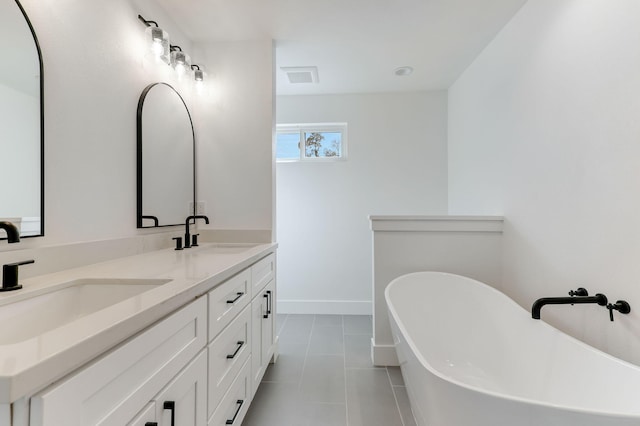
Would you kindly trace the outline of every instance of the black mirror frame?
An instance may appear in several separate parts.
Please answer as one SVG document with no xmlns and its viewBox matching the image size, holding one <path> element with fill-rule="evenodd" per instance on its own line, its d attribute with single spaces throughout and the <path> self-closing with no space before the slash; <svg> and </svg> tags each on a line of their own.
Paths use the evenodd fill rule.
<svg viewBox="0 0 640 426">
<path fill-rule="evenodd" d="M 168 87 L 176 93 L 182 102 L 187 112 L 191 126 L 193 149 L 192 148 L 193 180 L 193 210 L 192 215 L 196 215 L 196 153 L 195 134 L 192 117 L 188 107 L 186 103 L 178 91 L 167 83 L 159 82 L 148 85 L 142 92 L 139 99 L 137 109 L 137 213 L 136 217 L 137 221 L 137 228 L 152 228 L 172 226 L 184 226 L 184 223 L 168 224 L 159 224 L 158 219 L 154 216 L 143 216 L 143 190 L 142 186 L 143 176 L 143 158 L 142 145 L 143 139 L 142 116 L 144 101 L 149 91 L 156 85 L 164 85 Z M 144 218 L 154 220 L 155 224 L 152 226 L 143 226 L 143 220 Z"/>
<path fill-rule="evenodd" d="M 40 103 L 40 232 L 39 234 L 20 236 L 22 238 L 40 237 L 45 235 L 45 218 L 44 214 L 45 208 L 45 199 L 44 156 L 44 70 L 42 53 L 38 38 L 34 28 L 25 10 L 19 0 L 15 0 L 16 5 L 20 10 L 26 22 L 33 37 L 38 56 L 39 65 Z M 6 236 L 0 239 L 6 239 Z"/>
</svg>

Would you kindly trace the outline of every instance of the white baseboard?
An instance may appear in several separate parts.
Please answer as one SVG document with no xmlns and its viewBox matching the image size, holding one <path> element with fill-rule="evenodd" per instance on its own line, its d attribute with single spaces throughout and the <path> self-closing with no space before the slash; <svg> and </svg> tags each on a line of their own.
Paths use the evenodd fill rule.
<svg viewBox="0 0 640 426">
<path fill-rule="evenodd" d="M 372 301 L 352 301 L 330 300 L 277 300 L 277 312 L 284 314 L 324 314 L 347 315 L 372 315 Z"/>
<path fill-rule="evenodd" d="M 372 356 L 373 364 L 377 366 L 399 366 L 396 349 L 394 345 L 376 345 L 372 337 L 371 343 L 372 341 Z"/>
</svg>

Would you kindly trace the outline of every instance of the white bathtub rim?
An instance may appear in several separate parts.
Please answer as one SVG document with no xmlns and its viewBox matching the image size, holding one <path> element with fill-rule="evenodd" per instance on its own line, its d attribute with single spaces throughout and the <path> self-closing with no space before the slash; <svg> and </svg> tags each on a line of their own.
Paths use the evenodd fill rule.
<svg viewBox="0 0 640 426">
<path fill-rule="evenodd" d="M 389 289 L 397 282 L 404 278 L 416 275 L 429 276 L 445 276 L 458 277 L 472 281 L 505 298 L 510 302 L 528 314 L 526 310 L 505 294 L 486 284 L 469 277 L 445 272 L 433 271 L 421 271 L 403 275 L 392 280 L 385 289 L 385 300 L 389 311 L 411 350 L 423 367 L 440 379 L 466 389 L 483 394 L 516 402 L 548 407 L 552 407 L 583 414 L 594 415 L 604 415 L 615 418 L 637 420 L 640 416 L 640 412 L 636 414 L 622 413 L 614 411 L 598 410 L 591 410 L 586 408 L 567 405 L 555 404 L 544 401 L 516 396 L 489 390 L 465 383 L 443 373 L 432 366 L 418 349 L 402 322 L 398 320 L 398 313 L 389 301 Z M 561 331 L 544 321 L 531 319 L 535 321 L 540 321 L 542 327 L 549 327 L 575 343 L 586 350 L 594 352 L 606 358 L 611 361 L 640 371 L 640 367 L 620 359 L 587 344 Z"/>
</svg>

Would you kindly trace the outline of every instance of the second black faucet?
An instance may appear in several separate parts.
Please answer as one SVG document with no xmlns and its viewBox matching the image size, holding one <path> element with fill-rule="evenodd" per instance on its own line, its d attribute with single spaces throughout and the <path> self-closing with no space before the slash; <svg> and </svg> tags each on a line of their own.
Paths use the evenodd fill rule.
<svg viewBox="0 0 640 426">
<path fill-rule="evenodd" d="M 185 227 L 185 233 L 184 248 L 190 248 L 192 245 L 191 237 L 190 232 L 190 226 L 192 219 L 194 224 L 196 219 L 203 219 L 207 225 L 208 223 L 209 225 L 209 220 L 207 216 L 203 215 L 191 215 L 193 216 L 189 216 L 186 218 Z M 197 246 L 197 241 L 196 244 Z"/>
</svg>

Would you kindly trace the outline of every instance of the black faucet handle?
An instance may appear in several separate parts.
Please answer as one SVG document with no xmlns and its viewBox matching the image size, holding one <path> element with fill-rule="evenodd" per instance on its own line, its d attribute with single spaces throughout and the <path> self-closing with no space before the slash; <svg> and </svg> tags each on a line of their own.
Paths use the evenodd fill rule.
<svg viewBox="0 0 640 426">
<path fill-rule="evenodd" d="M 569 296 L 573 296 L 571 297 L 578 296 L 588 296 L 588 291 L 584 288 L 580 287 L 575 290 L 571 290 L 568 292 Z"/>
<path fill-rule="evenodd" d="M 23 287 L 18 284 L 18 278 L 19 266 L 29 264 L 35 263 L 35 260 L 25 260 L 27 261 L 22 261 L 3 265 L 3 276 L 2 287 L 0 287 L 0 291 L 8 291 L 17 290 Z"/>
<path fill-rule="evenodd" d="M 607 304 L 606 307 L 609 311 L 610 321 L 613 322 L 614 320 L 613 314 L 613 310 L 617 310 L 619 312 L 623 314 L 627 314 L 630 313 L 631 309 L 629 303 L 623 300 L 619 300 L 614 304 L 610 304 L 612 303 Z"/>
<path fill-rule="evenodd" d="M 192 239 L 191 246 L 194 247 L 198 246 L 198 238 L 199 234 L 192 234 Z"/>
<path fill-rule="evenodd" d="M 176 241 L 176 246 L 174 250 L 183 250 L 182 243 L 182 237 L 175 237 L 171 239 Z"/>
</svg>

